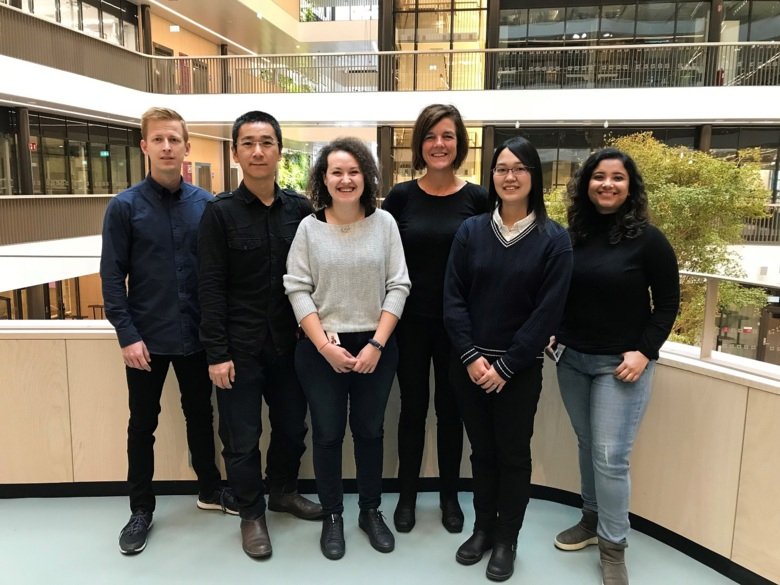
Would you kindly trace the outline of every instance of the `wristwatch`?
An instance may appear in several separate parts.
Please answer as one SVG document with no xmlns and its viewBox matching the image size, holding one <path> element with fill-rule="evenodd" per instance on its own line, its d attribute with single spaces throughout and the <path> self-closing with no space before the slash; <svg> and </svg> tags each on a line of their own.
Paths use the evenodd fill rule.
<svg viewBox="0 0 780 585">
<path fill-rule="evenodd" d="M 384 346 L 375 339 L 371 338 L 366 342 L 371 345 L 377 349 L 381 352 L 384 348 Z"/>
</svg>

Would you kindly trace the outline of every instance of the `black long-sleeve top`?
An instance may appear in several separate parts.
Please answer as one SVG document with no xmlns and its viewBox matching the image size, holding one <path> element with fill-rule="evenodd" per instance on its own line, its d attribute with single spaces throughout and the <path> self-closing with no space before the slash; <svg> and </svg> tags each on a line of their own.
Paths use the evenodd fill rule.
<svg viewBox="0 0 780 585">
<path fill-rule="evenodd" d="M 300 221 L 313 211 L 310 201 L 297 193 L 275 187 L 275 197 L 271 206 L 266 206 L 249 191 L 243 183 L 233 192 L 219 195 L 206 208 L 200 226 L 198 241 L 199 265 L 199 292 L 201 307 L 200 338 L 206 350 L 209 365 L 231 361 L 233 351 L 259 356 L 265 349 L 272 349 L 278 354 L 290 351 L 295 345 L 297 324 L 283 285 L 287 255 Z"/>
<path fill-rule="evenodd" d="M 447 261 L 455 233 L 465 219 L 487 211 L 487 191 L 482 187 L 468 182 L 455 193 L 445 196 L 432 196 L 419 187 L 417 179 L 400 183 L 392 188 L 383 203 L 383 209 L 392 214 L 398 225 L 412 287 L 404 310 L 405 314 L 442 319 L 443 282 Z"/>
<path fill-rule="evenodd" d="M 142 340 L 151 354 L 188 355 L 203 350 L 198 337 L 199 315 L 196 254 L 198 226 L 205 207 L 213 197 L 203 189 L 181 181 L 179 189 L 172 193 L 148 176 L 143 181 L 118 194 L 109 202 L 103 222 L 100 272 L 106 317 L 114 325 L 121 348 Z"/>
<path fill-rule="evenodd" d="M 574 265 L 570 290 L 561 327 L 556 337 L 561 343 L 583 353 L 600 355 L 639 351 L 649 359 L 657 359 L 660 348 L 669 335 L 678 312 L 680 295 L 678 265 L 674 251 L 662 232 L 649 224 L 638 237 L 631 239 L 623 238 L 618 244 L 609 244 L 608 233 L 615 216 L 607 215 L 600 218 L 598 229 L 592 236 L 574 246 Z"/>
<path fill-rule="evenodd" d="M 504 240 L 490 214 L 486 213 L 466 220 L 456 234 L 447 267 L 444 286 L 444 323 L 454 349 L 466 366 L 483 355 L 507 381 L 518 371 L 531 366 L 540 356 L 559 323 L 569 285 L 572 260 L 572 249 L 567 231 L 551 219 L 541 226 L 533 223 L 509 242 Z"/>
</svg>

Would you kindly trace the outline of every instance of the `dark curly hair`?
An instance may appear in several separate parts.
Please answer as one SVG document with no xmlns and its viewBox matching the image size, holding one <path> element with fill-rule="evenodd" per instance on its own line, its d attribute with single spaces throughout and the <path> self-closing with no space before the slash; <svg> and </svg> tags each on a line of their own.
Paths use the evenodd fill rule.
<svg viewBox="0 0 780 585">
<path fill-rule="evenodd" d="M 570 235 L 573 243 L 585 240 L 592 236 L 599 222 L 599 214 L 588 195 L 589 183 L 595 170 L 602 161 L 612 159 L 620 160 L 625 168 L 629 179 L 628 197 L 615 214 L 615 224 L 610 228 L 609 239 L 610 244 L 617 244 L 624 238 L 630 239 L 638 237 L 649 223 L 648 212 L 648 201 L 642 177 L 633 159 L 625 153 L 615 148 L 605 148 L 590 155 L 568 184 L 567 193 L 567 215 Z"/>
<path fill-rule="evenodd" d="M 334 140 L 321 149 L 310 171 L 308 185 L 309 195 L 315 208 L 320 209 L 332 206 L 332 198 L 325 183 L 325 176 L 328 166 L 328 158 L 331 153 L 339 151 L 348 153 L 356 159 L 364 178 L 364 190 L 359 200 L 367 216 L 376 209 L 376 199 L 380 186 L 379 172 L 374 158 L 368 147 L 361 140 L 351 137 L 342 137 Z"/>
<path fill-rule="evenodd" d="M 468 155 L 469 141 L 466 126 L 459 111 L 454 105 L 438 104 L 433 104 L 424 108 L 416 119 L 412 135 L 412 167 L 419 172 L 427 167 L 422 152 L 423 143 L 429 131 L 444 118 L 450 118 L 455 125 L 456 137 L 456 155 L 453 161 L 453 168 L 458 169 Z"/>
<path fill-rule="evenodd" d="M 495 168 L 499 156 L 503 150 L 507 149 L 530 170 L 531 188 L 528 198 L 528 213 L 535 212 L 535 222 L 540 226 L 546 225 L 548 217 L 544 200 L 543 187 L 543 177 L 542 166 L 538 152 L 534 146 L 524 137 L 513 137 L 503 142 L 495 151 L 490 164 L 491 172 L 488 193 L 488 207 L 491 211 L 502 203 L 495 187 L 495 181 L 491 170 Z"/>
</svg>

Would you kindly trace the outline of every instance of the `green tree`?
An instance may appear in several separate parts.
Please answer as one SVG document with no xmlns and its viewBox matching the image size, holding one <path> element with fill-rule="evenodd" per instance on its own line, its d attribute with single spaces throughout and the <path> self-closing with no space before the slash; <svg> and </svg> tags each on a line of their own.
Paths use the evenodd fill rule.
<svg viewBox="0 0 780 585">
<path fill-rule="evenodd" d="M 664 232 L 676 252 L 681 270 L 744 278 L 737 258 L 728 246 L 740 243 L 742 230 L 747 219 L 764 216 L 768 193 L 759 175 L 758 154 L 755 150 L 741 151 L 734 162 L 717 158 L 707 153 L 680 146 L 668 146 L 657 140 L 648 132 L 610 139 L 606 143 L 629 154 L 636 162 L 642 174 L 648 195 L 652 222 Z M 704 285 L 700 279 L 684 276 L 681 280 L 681 308 L 671 339 L 692 344 L 700 343 L 699 336 L 703 327 Z M 764 290 L 744 288 L 731 283 L 721 283 L 719 302 L 722 310 L 728 306 L 760 308 L 766 303 Z M 565 222 L 564 189 L 559 189 L 551 195 L 550 210 L 552 216 Z"/>
</svg>

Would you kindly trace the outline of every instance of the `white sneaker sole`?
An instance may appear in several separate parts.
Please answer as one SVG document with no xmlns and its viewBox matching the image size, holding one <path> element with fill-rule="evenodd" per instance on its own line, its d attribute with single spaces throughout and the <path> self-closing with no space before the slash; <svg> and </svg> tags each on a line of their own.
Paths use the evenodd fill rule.
<svg viewBox="0 0 780 585">
<path fill-rule="evenodd" d="M 589 546 L 598 544 L 598 536 L 593 537 L 588 539 L 577 543 L 568 544 L 559 542 L 556 538 L 554 542 L 555 547 L 561 550 L 566 551 L 574 551 L 583 549 Z"/>
<path fill-rule="evenodd" d="M 225 513 L 238 516 L 239 512 L 237 510 L 233 510 L 224 507 L 220 504 L 216 503 L 211 503 L 203 502 L 198 499 L 197 502 L 197 507 L 202 510 L 208 511 L 213 510 L 217 511 L 221 511 Z"/>
<path fill-rule="evenodd" d="M 153 520 L 149 525 L 147 532 L 147 538 L 139 549 L 135 550 L 126 550 L 122 549 L 121 545 L 119 545 L 119 549 L 122 554 L 128 556 L 137 554 L 141 552 L 145 549 L 148 542 L 148 533 L 151 529 L 153 525 Z M 121 537 L 121 532 L 120 535 Z"/>
</svg>

